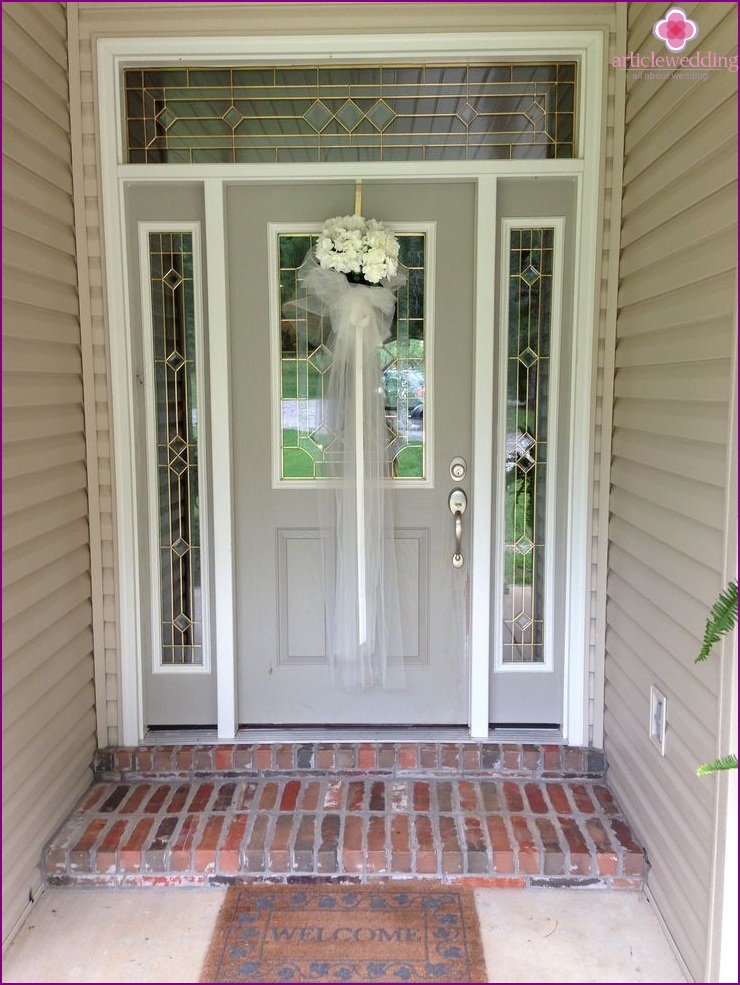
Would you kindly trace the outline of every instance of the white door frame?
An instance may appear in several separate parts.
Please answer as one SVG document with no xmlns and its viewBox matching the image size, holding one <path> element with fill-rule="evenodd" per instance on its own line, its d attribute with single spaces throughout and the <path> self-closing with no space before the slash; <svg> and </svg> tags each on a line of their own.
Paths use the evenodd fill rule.
<svg viewBox="0 0 740 985">
<path fill-rule="evenodd" d="M 590 459 L 574 452 L 590 446 L 593 333 L 596 318 L 604 39 L 600 31 L 536 32 L 507 33 L 209 38 L 102 38 L 97 43 L 99 133 L 111 375 L 117 535 L 117 575 L 123 744 L 137 745 L 145 732 L 141 671 L 143 644 L 139 607 L 139 534 L 145 504 L 138 501 L 135 480 L 133 414 L 135 383 L 129 325 L 129 301 L 124 240 L 124 189 L 127 183 L 181 180 L 204 182 L 209 325 L 226 327 L 208 338 L 211 387 L 211 447 L 215 611 L 219 739 L 234 739 L 237 730 L 234 541 L 225 243 L 224 183 L 355 180 L 359 165 L 128 165 L 123 162 L 120 75 L 121 67 L 140 64 L 328 61 L 339 56 L 350 61 L 409 61 L 572 57 L 580 61 L 579 158 L 539 161 L 404 163 L 362 163 L 363 180 L 469 180 L 477 183 L 473 503 L 492 503 L 493 476 L 494 311 L 495 229 L 496 181 L 498 177 L 570 176 L 578 180 L 571 410 L 568 473 L 567 641 L 562 738 L 571 745 L 585 745 L 588 737 L 588 520 Z M 501 603 L 491 598 L 491 535 L 495 518 L 479 507 L 475 516 L 471 570 L 470 733 L 473 738 L 487 738 L 491 615 Z"/>
</svg>

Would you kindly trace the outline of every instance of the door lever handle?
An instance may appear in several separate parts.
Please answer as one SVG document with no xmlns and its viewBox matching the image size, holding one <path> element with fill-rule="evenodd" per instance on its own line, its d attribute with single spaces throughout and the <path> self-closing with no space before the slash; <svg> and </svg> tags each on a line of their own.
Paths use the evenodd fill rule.
<svg viewBox="0 0 740 985">
<path fill-rule="evenodd" d="M 462 517 L 467 507 L 467 497 L 464 491 L 458 488 L 452 491 L 449 498 L 449 508 L 454 517 L 455 527 L 455 552 L 452 557 L 452 563 L 455 568 L 462 568 L 464 561 L 461 551 L 462 543 Z"/>
</svg>

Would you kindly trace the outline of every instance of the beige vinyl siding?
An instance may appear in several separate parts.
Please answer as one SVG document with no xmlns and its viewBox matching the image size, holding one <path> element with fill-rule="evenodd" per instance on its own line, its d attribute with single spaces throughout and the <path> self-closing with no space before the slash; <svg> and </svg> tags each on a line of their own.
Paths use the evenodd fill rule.
<svg viewBox="0 0 740 985">
<path fill-rule="evenodd" d="M 460 31 L 602 29 L 609 58 L 616 52 L 616 13 L 614 4 L 594 3 L 402 4 L 386 5 L 381 25 L 372 5 L 333 3 L 328 4 L 110 3 L 87 2 L 74 5 L 78 47 L 83 159 L 89 286 L 89 328 L 92 340 L 100 504 L 102 609 L 104 621 L 107 738 L 111 745 L 119 741 L 120 656 L 117 647 L 118 617 L 116 587 L 110 386 L 101 228 L 100 177 L 96 143 L 95 38 L 122 36 L 187 36 L 311 34 Z M 589 691 L 590 721 L 596 722 L 596 741 L 601 743 L 601 698 L 599 662 L 603 656 L 596 625 L 596 613 L 603 604 L 603 584 L 599 595 L 598 567 L 606 552 L 605 524 L 599 522 L 601 474 L 603 363 L 609 277 L 614 273 L 608 262 L 613 188 L 613 154 L 615 143 L 615 81 L 605 58 L 604 72 L 605 92 L 602 233 L 599 270 L 599 308 L 594 337 L 594 397 L 591 416 L 593 423 L 591 454 L 592 473 L 591 552 L 592 575 L 590 587 Z"/>
<path fill-rule="evenodd" d="M 10 934 L 40 883 L 39 862 L 44 844 L 90 782 L 90 764 L 95 745 L 89 537 L 88 533 L 83 398 L 76 268 L 64 4 L 53 3 L 3 4 L 3 722 L 3 934 Z"/>
<path fill-rule="evenodd" d="M 716 657 L 698 668 L 694 663 L 708 610 L 724 584 L 730 531 L 726 529 L 733 348 L 735 326 L 737 185 L 736 114 L 737 76 L 727 71 L 708 72 L 706 80 L 637 78 L 627 71 L 623 215 L 615 361 L 606 650 L 605 729 L 610 781 L 645 843 L 651 863 L 648 886 L 689 969 L 696 980 L 704 980 L 711 917 L 716 779 L 697 779 L 696 764 L 720 754 L 719 741 L 721 667 Z M 737 53 L 737 4 L 686 4 L 685 12 L 699 23 L 699 37 L 685 52 Z M 652 35 L 657 5 L 630 3 L 626 51 L 666 53 Z M 664 759 L 648 739 L 649 686 L 657 686 L 668 698 L 666 753 Z"/>
</svg>

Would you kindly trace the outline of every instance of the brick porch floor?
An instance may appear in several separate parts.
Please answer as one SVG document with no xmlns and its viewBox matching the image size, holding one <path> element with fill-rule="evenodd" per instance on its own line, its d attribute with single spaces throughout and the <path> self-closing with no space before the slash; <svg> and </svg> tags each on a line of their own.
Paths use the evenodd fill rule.
<svg viewBox="0 0 740 985">
<path fill-rule="evenodd" d="M 316 743 L 198 746 L 178 745 L 100 751 L 95 760 L 96 781 L 47 847 L 43 864 L 50 885 L 191 885 L 259 880 L 290 881 L 317 879 L 361 882 L 382 879 L 434 878 L 449 882 L 463 880 L 477 886 L 600 886 L 634 889 L 642 887 L 647 862 L 603 779 L 603 756 L 596 751 L 554 746 L 446 743 Z"/>
</svg>

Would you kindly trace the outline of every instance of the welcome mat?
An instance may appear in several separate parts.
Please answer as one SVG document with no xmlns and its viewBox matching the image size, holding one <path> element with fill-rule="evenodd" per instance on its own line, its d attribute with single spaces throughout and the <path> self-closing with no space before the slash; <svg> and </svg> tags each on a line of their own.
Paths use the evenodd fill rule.
<svg viewBox="0 0 740 985">
<path fill-rule="evenodd" d="M 229 887 L 205 961 L 201 982 L 215 983 L 246 982 L 350 982 L 369 983 L 380 982 L 481 983 L 487 980 L 473 894 L 470 890 L 415 883 L 411 886 L 257 886 Z"/>
</svg>

